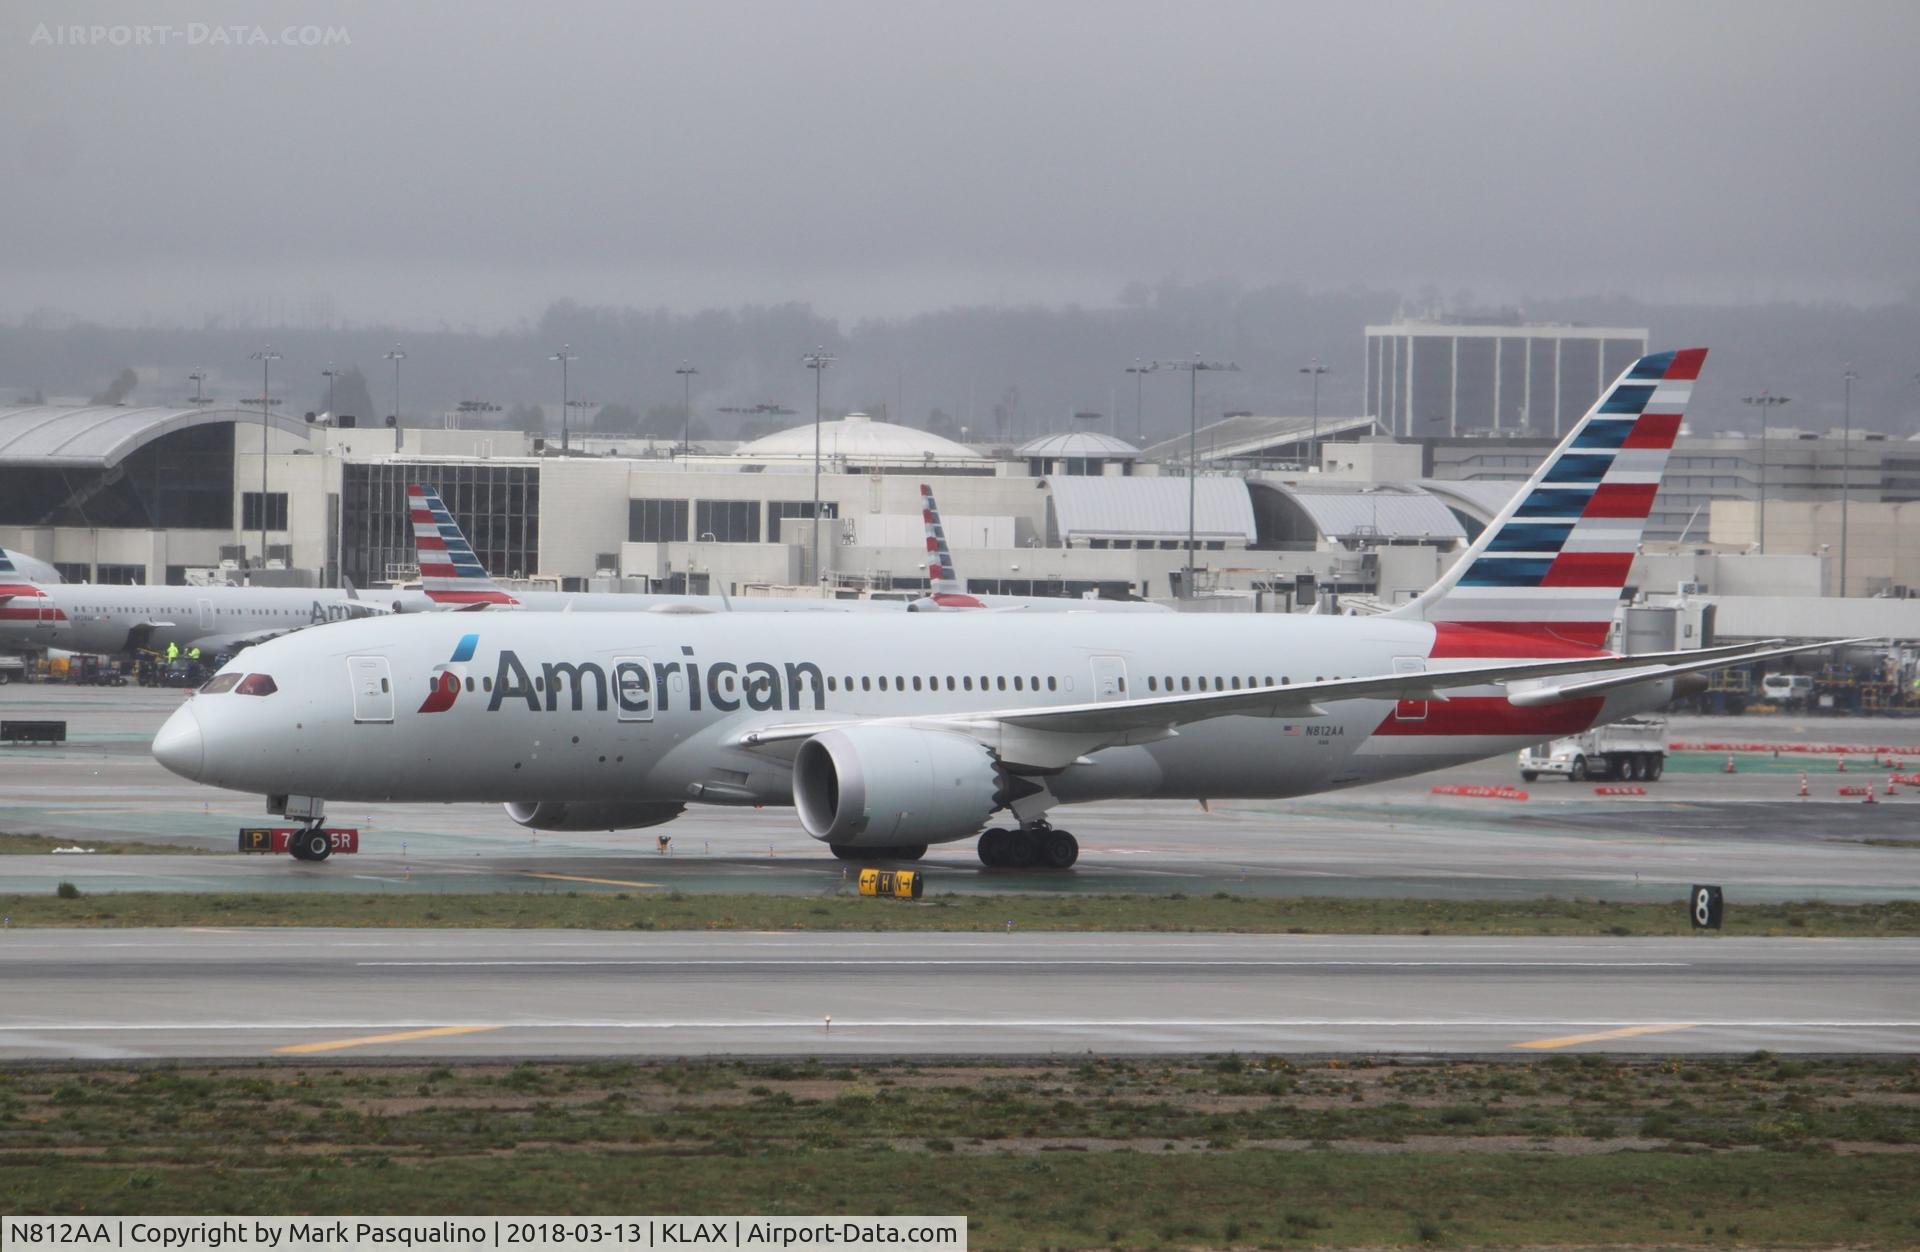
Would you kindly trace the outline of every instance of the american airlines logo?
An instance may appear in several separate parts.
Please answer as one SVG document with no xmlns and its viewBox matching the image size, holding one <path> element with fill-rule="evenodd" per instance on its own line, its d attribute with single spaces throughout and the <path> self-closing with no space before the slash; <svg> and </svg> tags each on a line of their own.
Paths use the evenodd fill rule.
<svg viewBox="0 0 1920 1252">
<path fill-rule="evenodd" d="M 478 634 L 469 634 L 461 637 L 448 663 L 436 666 L 433 672 L 433 686 L 428 696 L 417 711 L 421 713 L 440 713 L 452 708 L 467 676 L 466 665 L 472 658 L 477 648 Z"/>
</svg>

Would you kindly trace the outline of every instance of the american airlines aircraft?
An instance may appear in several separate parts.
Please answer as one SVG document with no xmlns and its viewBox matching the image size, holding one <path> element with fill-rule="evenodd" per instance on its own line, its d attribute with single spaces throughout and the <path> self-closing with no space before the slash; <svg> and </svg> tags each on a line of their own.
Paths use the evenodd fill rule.
<svg viewBox="0 0 1920 1252">
<path fill-rule="evenodd" d="M 930 486 L 923 483 L 921 488 L 923 522 L 926 534 L 929 593 L 910 602 L 909 609 L 918 612 L 987 609 L 1031 609 L 1043 611 L 1167 611 L 1164 607 L 1144 601 L 998 595 L 994 594 L 978 595 L 970 593 L 957 575 L 940 515 Z"/>
<path fill-rule="evenodd" d="M 232 649 L 316 624 L 382 614 L 391 610 L 389 603 L 361 597 L 349 589 L 162 586 L 73 583 L 40 584 L 16 581 L 0 570 L 0 650 L 57 648 L 82 653 L 113 654 L 178 645 L 183 649 L 197 645 L 209 653 Z"/>
<path fill-rule="evenodd" d="M 672 821 L 689 804 L 794 805 L 805 831 L 843 857 L 918 858 L 930 844 L 974 838 L 987 866 L 1072 866 L 1079 845 L 1050 819 L 1063 806 L 1097 800 L 1283 798 L 1387 779 L 1494 756 L 1666 704 L 1679 676 L 1817 647 L 1742 646 L 1626 657 L 1602 648 L 1704 349 L 1648 355 L 1626 370 L 1449 571 L 1418 600 L 1384 615 L 1364 618 L 1264 615 L 951 613 L 932 615 L 909 630 L 888 617 L 610 614 L 411 614 L 336 625 L 263 643 L 224 668 L 161 727 L 152 749 L 163 766 L 191 780 L 268 795 L 270 808 L 314 823 L 293 845 L 308 860 L 327 855 L 318 819 L 326 801 L 504 802 L 513 821 L 541 830 L 631 829 Z"/>
</svg>

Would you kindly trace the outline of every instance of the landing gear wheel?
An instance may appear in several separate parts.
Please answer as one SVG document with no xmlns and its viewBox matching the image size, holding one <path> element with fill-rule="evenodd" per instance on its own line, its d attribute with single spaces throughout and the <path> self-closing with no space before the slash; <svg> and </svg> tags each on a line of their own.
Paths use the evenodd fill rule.
<svg viewBox="0 0 1920 1252">
<path fill-rule="evenodd" d="M 1009 832 L 1003 829 L 989 829 L 981 835 L 977 844 L 977 853 L 983 865 L 990 868 L 999 868 L 1007 865 L 1006 848 Z"/>
<path fill-rule="evenodd" d="M 312 827 L 303 830 L 293 836 L 289 843 L 289 850 L 295 859 L 311 862 L 325 861 L 331 855 L 332 847 L 331 840 L 322 828 Z"/>
<path fill-rule="evenodd" d="M 1585 781 L 1588 776 L 1588 765 L 1585 756 L 1576 756 L 1570 768 L 1568 776 L 1570 783 L 1579 783 Z"/>
<path fill-rule="evenodd" d="M 1028 868 L 1034 865 L 1039 856 L 1039 840 L 1035 832 L 1023 828 L 1008 832 L 1005 844 L 1005 866 L 1012 868 Z"/>
<path fill-rule="evenodd" d="M 1051 869 L 1062 870 L 1069 868 L 1077 861 L 1079 850 L 1077 840 L 1068 832 L 1057 830 L 1048 830 L 1038 834 L 1039 857 L 1042 864 Z"/>
</svg>

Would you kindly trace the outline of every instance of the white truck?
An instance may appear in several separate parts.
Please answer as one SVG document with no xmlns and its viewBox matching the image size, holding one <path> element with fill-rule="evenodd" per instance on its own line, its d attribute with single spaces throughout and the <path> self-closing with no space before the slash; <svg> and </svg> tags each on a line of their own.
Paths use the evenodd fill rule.
<svg viewBox="0 0 1920 1252">
<path fill-rule="evenodd" d="M 1575 784 L 1591 778 L 1626 781 L 1654 781 L 1662 776 L 1667 742 L 1667 721 L 1661 717 L 1629 718 L 1574 735 L 1531 746 L 1519 752 L 1519 766 L 1522 779 L 1530 783 L 1543 775 L 1562 775 Z"/>
</svg>

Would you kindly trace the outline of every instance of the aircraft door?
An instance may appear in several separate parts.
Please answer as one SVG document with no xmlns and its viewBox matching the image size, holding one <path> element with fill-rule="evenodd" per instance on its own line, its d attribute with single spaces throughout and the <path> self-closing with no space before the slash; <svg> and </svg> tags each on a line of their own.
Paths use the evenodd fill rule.
<svg viewBox="0 0 1920 1252">
<path fill-rule="evenodd" d="M 389 661 L 385 657 L 358 656 L 348 658 L 350 681 L 352 685 L 354 718 L 355 724 L 374 723 L 391 723 L 394 719 L 394 698 Z"/>
<path fill-rule="evenodd" d="M 214 610 L 211 600 L 207 598 L 200 598 L 197 602 L 197 623 L 199 628 L 203 630 L 212 630 L 214 626 Z"/>
<path fill-rule="evenodd" d="M 653 674 L 646 657 L 625 656 L 613 658 L 613 685 L 618 722 L 651 722 L 654 715 L 654 703 L 652 687 Z"/>
<path fill-rule="evenodd" d="M 1125 658 L 1110 656 L 1097 656 L 1090 659 L 1096 702 L 1121 701 L 1129 699 Z"/>
<path fill-rule="evenodd" d="M 1422 721 L 1427 719 L 1429 700 L 1404 700 L 1397 701 L 1394 716 L 1395 720 L 1403 722 Z M 1418 674 L 1426 672 L 1425 657 L 1396 657 L 1394 661 L 1393 673 L 1397 674 Z"/>
</svg>

